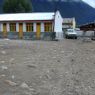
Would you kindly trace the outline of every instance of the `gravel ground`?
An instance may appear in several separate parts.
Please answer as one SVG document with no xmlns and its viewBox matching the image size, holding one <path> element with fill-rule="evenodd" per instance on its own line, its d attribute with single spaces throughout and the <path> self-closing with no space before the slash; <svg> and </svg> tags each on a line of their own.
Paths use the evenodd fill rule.
<svg viewBox="0 0 95 95">
<path fill-rule="evenodd" d="M 5 39 L 1 40 L 0 41 L 0 95 L 95 95 L 95 43 L 94 41 L 84 42 L 81 40 L 74 40 L 54 41 L 33 41 L 15 40 L 11 40 Z"/>
</svg>

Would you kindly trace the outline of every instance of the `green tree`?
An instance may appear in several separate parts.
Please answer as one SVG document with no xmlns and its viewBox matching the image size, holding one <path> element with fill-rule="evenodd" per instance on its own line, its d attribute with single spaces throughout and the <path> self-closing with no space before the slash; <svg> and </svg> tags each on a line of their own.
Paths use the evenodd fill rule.
<svg viewBox="0 0 95 95">
<path fill-rule="evenodd" d="M 31 12 L 32 10 L 32 5 L 30 1 L 31 0 L 4 0 L 3 7 L 3 12 L 6 13 L 20 13 Z"/>
</svg>

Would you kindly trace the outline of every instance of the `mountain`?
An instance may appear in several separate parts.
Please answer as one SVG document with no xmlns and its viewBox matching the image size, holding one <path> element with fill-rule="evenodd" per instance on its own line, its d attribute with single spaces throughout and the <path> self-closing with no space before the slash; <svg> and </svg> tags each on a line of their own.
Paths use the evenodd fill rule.
<svg viewBox="0 0 95 95">
<path fill-rule="evenodd" d="M 52 12 L 56 10 L 59 10 L 60 11 L 63 18 L 75 17 L 76 19 L 76 21 L 78 25 L 87 23 L 92 22 L 95 20 L 95 8 L 92 8 L 92 7 L 81 0 L 31 0 L 33 9 L 31 10 L 34 12 Z M 2 13 L 2 4 L 3 0 L 0 0 L 0 13 Z"/>
<path fill-rule="evenodd" d="M 58 10 L 61 12 L 62 17 L 66 18 L 64 17 L 66 17 L 70 18 L 68 17 L 75 17 L 78 25 L 87 23 L 92 22 L 95 20 L 95 9 L 90 6 L 81 0 L 32 0 L 33 10 L 35 12 L 40 12 L 38 11 L 43 12 L 49 12 L 53 11 Z"/>
</svg>

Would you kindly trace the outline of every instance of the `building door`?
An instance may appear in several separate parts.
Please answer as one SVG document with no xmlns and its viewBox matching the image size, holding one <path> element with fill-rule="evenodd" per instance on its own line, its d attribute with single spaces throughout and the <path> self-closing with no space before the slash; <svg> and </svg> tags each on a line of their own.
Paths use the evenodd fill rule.
<svg viewBox="0 0 95 95">
<path fill-rule="evenodd" d="M 37 39 L 40 39 L 41 29 L 41 24 L 39 23 L 37 23 L 36 30 L 36 35 Z"/>
<path fill-rule="evenodd" d="M 3 23 L 3 36 L 6 37 L 7 37 L 7 24 L 5 23 Z"/>
<path fill-rule="evenodd" d="M 19 23 L 19 38 L 23 38 L 23 23 Z"/>
</svg>

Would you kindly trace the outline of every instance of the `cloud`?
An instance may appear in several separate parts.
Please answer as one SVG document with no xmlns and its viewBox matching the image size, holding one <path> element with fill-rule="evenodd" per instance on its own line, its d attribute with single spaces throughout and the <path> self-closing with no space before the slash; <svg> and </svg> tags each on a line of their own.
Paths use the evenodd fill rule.
<svg viewBox="0 0 95 95">
<path fill-rule="evenodd" d="M 56 1 L 69 2 L 74 2 L 72 1 L 76 2 L 80 2 L 83 1 L 90 5 L 91 6 L 95 8 L 95 0 L 46 0 L 51 2 L 52 1 Z"/>
<path fill-rule="evenodd" d="M 95 0 L 82 0 L 87 3 L 93 7 L 95 8 Z"/>
<path fill-rule="evenodd" d="M 68 2 L 73 2 L 73 1 L 77 2 L 81 2 L 83 0 L 46 0 L 49 1 L 57 1 Z"/>
</svg>

